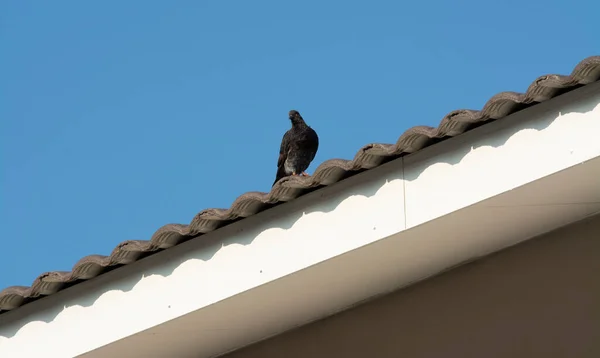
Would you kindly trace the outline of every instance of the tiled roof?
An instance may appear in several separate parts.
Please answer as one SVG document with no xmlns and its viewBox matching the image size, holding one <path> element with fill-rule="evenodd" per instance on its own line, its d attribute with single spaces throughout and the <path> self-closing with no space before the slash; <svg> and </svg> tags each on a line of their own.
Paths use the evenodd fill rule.
<svg viewBox="0 0 600 358">
<path fill-rule="evenodd" d="M 206 209 L 197 214 L 189 224 L 168 224 L 157 230 L 150 240 L 125 241 L 117 245 L 109 256 L 95 255 L 86 256 L 77 262 L 70 272 L 53 271 L 44 273 L 37 277 L 30 287 L 17 286 L 9 287 L 0 291 L 0 313 L 14 309 L 39 298 L 50 295 L 80 282 L 91 279 L 119 266 L 129 264 L 149 255 L 171 247 L 229 224 L 239 219 L 251 216 L 280 203 L 290 201 L 319 187 L 333 184 L 362 171 L 374 168 L 384 163 L 409 153 L 413 153 L 442 140 L 459 135 L 492 120 L 497 120 L 523 109 L 545 101 L 564 93 L 599 80 L 600 76 L 600 56 L 593 56 L 580 61 L 569 76 L 553 74 L 542 76 L 533 81 L 525 93 L 503 92 L 495 95 L 485 104 L 482 110 L 455 110 L 446 115 L 436 128 L 421 126 L 411 128 L 401 134 L 395 144 L 374 143 L 362 147 L 356 154 L 353 160 L 332 159 L 324 162 L 317 168 L 311 177 L 291 177 L 280 180 L 269 193 L 249 192 L 241 195 L 233 203 L 229 209 Z"/>
</svg>

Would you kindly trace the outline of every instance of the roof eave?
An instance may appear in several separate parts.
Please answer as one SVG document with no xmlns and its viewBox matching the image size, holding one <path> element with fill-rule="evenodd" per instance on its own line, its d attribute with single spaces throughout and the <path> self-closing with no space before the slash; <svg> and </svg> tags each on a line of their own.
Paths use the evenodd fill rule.
<svg viewBox="0 0 600 358">
<path fill-rule="evenodd" d="M 594 138 L 599 129 L 600 85 L 596 83 L 412 155 L 387 164 L 206 235 L 203 240 L 194 240 L 63 291 L 3 315 L 0 333 L 0 356 L 10 356 L 16 352 L 39 355 L 49 350 L 68 357 L 89 352 L 89 357 L 110 355 L 141 356 L 168 348 L 170 353 L 209 356 L 239 347 L 340 310 L 358 302 L 433 275 L 460 263 L 492 252 L 600 211 L 600 193 L 594 180 L 600 175 L 600 143 Z M 185 335 L 191 326 L 203 335 Z"/>
</svg>

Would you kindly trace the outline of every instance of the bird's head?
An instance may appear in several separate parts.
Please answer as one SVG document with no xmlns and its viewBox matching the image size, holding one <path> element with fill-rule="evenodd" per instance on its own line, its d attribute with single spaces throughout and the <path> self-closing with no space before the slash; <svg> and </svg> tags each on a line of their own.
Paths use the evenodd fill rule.
<svg viewBox="0 0 600 358">
<path fill-rule="evenodd" d="M 291 121 L 293 127 L 299 127 L 306 126 L 306 124 L 303 119 L 299 112 L 295 110 L 290 110 L 289 113 L 289 118 Z"/>
<path fill-rule="evenodd" d="M 299 112 L 294 109 L 292 109 L 289 114 L 290 120 L 291 122 L 292 120 L 292 126 L 305 126 L 304 120 L 300 114 Z"/>
<path fill-rule="evenodd" d="M 289 119 L 293 121 L 293 120 L 298 118 L 302 118 L 299 112 L 295 110 L 290 110 L 289 113 Z"/>
</svg>

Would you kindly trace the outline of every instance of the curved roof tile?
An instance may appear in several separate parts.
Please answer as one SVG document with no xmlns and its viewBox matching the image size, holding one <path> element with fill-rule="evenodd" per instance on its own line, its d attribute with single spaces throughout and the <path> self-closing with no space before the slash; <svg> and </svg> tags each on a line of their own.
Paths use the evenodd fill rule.
<svg viewBox="0 0 600 358">
<path fill-rule="evenodd" d="M 75 264 L 70 272 L 55 271 L 43 273 L 35 279 L 31 286 L 11 286 L 0 291 L 0 313 L 11 310 L 42 297 L 50 295 L 82 281 L 91 279 L 117 267 L 129 264 L 149 255 L 174 246 L 200 235 L 210 232 L 241 218 L 249 217 L 277 204 L 295 199 L 318 187 L 330 185 L 362 171 L 374 168 L 384 163 L 406 154 L 415 152 L 442 140 L 462 134 L 488 121 L 500 119 L 525 108 L 550 99 L 564 93 L 599 80 L 600 76 L 600 56 L 593 56 L 580 61 L 569 76 L 553 74 L 541 76 L 532 82 L 525 93 L 503 92 L 493 95 L 480 111 L 463 109 L 453 111 L 443 117 L 438 127 L 418 126 L 410 128 L 400 135 L 395 144 L 374 143 L 363 146 L 356 154 L 352 160 L 332 159 L 323 162 L 315 171 L 311 177 L 290 177 L 280 180 L 269 193 L 251 192 L 240 195 L 228 209 L 209 208 L 199 212 L 189 224 L 168 224 L 158 229 L 148 241 L 139 240 L 125 241 L 117 245 L 109 256 L 93 255 L 84 257 Z"/>
</svg>

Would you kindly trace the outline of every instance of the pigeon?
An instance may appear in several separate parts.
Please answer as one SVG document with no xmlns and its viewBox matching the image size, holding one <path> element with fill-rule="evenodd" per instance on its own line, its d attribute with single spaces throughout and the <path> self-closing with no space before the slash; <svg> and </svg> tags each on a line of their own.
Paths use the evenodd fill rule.
<svg viewBox="0 0 600 358">
<path fill-rule="evenodd" d="M 307 125 L 298 111 L 294 110 L 289 110 L 289 118 L 293 127 L 285 133 L 282 139 L 277 166 L 278 167 L 273 187 L 282 177 L 299 175 L 304 176 L 311 176 L 305 172 L 314 158 L 317 152 L 319 144 L 318 135 L 311 127 Z"/>
</svg>

